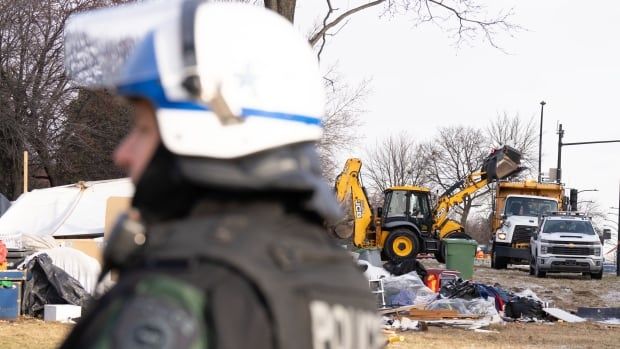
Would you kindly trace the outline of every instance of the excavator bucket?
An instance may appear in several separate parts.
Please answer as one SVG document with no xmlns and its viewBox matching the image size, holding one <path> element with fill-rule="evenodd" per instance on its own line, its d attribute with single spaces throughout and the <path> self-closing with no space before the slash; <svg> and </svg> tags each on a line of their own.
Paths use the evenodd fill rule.
<svg viewBox="0 0 620 349">
<path fill-rule="evenodd" d="M 482 166 L 482 170 L 489 181 L 492 181 L 504 179 L 519 172 L 523 169 L 520 164 L 522 153 L 513 147 L 507 146 L 503 146 L 489 155 Z"/>
</svg>

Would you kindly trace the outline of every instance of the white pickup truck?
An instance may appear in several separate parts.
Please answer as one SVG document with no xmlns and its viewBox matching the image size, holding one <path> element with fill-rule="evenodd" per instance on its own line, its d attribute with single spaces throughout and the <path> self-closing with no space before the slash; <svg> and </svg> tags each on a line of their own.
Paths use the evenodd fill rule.
<svg viewBox="0 0 620 349">
<path fill-rule="evenodd" d="M 571 212 L 555 212 L 543 218 L 537 230 L 533 233 L 530 243 L 530 274 L 539 277 L 543 277 L 550 272 L 579 272 L 583 274 L 590 274 L 592 279 L 601 279 L 603 272 L 603 251 L 600 237 L 594 230 L 590 219 L 582 214 Z"/>
</svg>

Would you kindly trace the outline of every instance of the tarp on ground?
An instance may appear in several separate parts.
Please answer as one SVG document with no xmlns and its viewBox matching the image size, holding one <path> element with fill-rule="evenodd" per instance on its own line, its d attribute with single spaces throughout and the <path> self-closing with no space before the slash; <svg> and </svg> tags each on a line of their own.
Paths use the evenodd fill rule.
<svg viewBox="0 0 620 349">
<path fill-rule="evenodd" d="M 63 270 L 53 264 L 51 258 L 46 254 L 41 254 L 33 258 L 27 265 L 28 277 L 24 284 L 24 292 L 22 304 L 22 312 L 27 315 L 42 317 L 45 304 L 71 304 L 80 306 L 84 306 L 93 299 L 88 292 L 86 292 L 79 282 Z"/>
<path fill-rule="evenodd" d="M 133 197 L 134 187 L 128 178 L 110 180 L 85 182 L 69 185 L 35 190 L 21 195 L 0 219 L 0 239 L 4 239 L 9 246 L 11 242 L 10 236 L 16 237 L 25 234 L 42 236 L 69 237 L 101 236 L 104 231 L 107 199 L 111 197 Z"/>
</svg>

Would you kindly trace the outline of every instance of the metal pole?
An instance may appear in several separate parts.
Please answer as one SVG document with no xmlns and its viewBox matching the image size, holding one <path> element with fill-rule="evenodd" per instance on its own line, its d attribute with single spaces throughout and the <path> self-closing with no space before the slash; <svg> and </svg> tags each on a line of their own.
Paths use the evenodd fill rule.
<svg viewBox="0 0 620 349">
<path fill-rule="evenodd" d="M 562 139 L 564 134 L 564 130 L 562 128 L 562 124 L 559 124 L 558 133 L 558 149 L 557 170 L 557 183 L 561 183 L 561 177 L 562 171 L 561 167 L 562 149 Z"/>
<path fill-rule="evenodd" d="M 28 191 L 28 152 L 24 150 L 23 155 L 23 193 L 29 192 Z"/>
<path fill-rule="evenodd" d="M 620 180 L 619 182 L 619 187 L 618 196 L 619 194 L 618 203 L 618 225 L 617 236 L 616 257 L 616 275 L 620 277 L 620 253 L 619 249 L 620 247 Z"/>
<path fill-rule="evenodd" d="M 544 105 L 547 104 L 543 101 L 540 102 L 541 108 L 540 123 L 539 142 L 539 146 L 538 167 L 538 182 L 540 183 L 542 180 L 541 164 L 542 154 L 542 142 L 543 122 L 543 115 Z"/>
</svg>

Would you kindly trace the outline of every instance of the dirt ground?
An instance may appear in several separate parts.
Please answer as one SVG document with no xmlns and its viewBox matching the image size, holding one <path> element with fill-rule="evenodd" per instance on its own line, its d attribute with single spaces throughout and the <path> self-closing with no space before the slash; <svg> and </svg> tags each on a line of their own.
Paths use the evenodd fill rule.
<svg viewBox="0 0 620 349">
<path fill-rule="evenodd" d="M 590 322 L 575 324 L 557 322 L 553 323 L 506 323 L 502 325 L 495 325 L 489 328 L 494 333 L 478 333 L 468 330 L 450 328 L 430 327 L 426 332 L 404 332 L 399 334 L 405 337 L 404 342 L 390 344 L 388 348 L 400 349 L 435 348 L 602 348 L 618 348 L 620 341 L 620 325 L 608 325 Z M 538 278 L 529 275 L 527 266 L 512 266 L 507 270 L 494 270 L 487 265 L 475 266 L 474 280 L 487 284 L 499 284 L 502 288 L 517 292 L 530 288 L 541 300 L 553 302 L 554 306 L 569 311 L 576 311 L 578 307 L 620 307 L 620 279 L 613 274 L 604 274 L 603 280 L 593 280 L 589 277 L 576 274 L 551 274 L 546 278 Z M 428 267 L 436 267 L 440 266 L 435 260 L 424 260 L 423 264 Z"/>
<path fill-rule="evenodd" d="M 468 330 L 448 328 L 430 327 L 426 332 L 410 332 L 400 333 L 406 341 L 388 345 L 388 349 L 419 349 L 468 348 L 482 349 L 491 348 L 495 349 L 510 348 L 536 349 L 559 348 L 573 349 L 592 348 L 617 348 L 620 341 L 620 325 L 605 325 L 594 323 L 582 323 L 578 324 L 560 323 L 510 323 L 503 325 L 497 325 L 489 328 L 489 330 L 498 333 L 478 333 Z"/>
<path fill-rule="evenodd" d="M 0 321 L 0 348 L 7 349 L 49 349 L 58 347 L 61 342 L 65 337 L 71 328 L 71 325 L 59 323 L 44 322 L 43 320 L 28 318 L 22 318 L 18 321 L 13 322 L 5 321 Z"/>
<path fill-rule="evenodd" d="M 469 330 L 449 328 L 430 327 L 425 332 L 402 332 L 405 342 L 389 344 L 388 349 L 477 348 L 618 348 L 620 341 L 620 325 L 607 325 L 595 323 L 587 323 L 573 324 L 556 322 L 554 323 L 508 323 L 491 327 L 492 333 L 479 333 Z M 489 284 L 499 283 L 503 288 L 518 292 L 529 288 L 545 301 L 551 301 L 558 307 L 568 311 L 575 311 L 579 307 L 620 307 L 620 279 L 610 274 L 605 274 L 602 280 L 592 280 L 587 276 L 572 274 L 559 274 L 540 279 L 530 276 L 526 266 L 514 266 L 506 270 L 494 270 L 487 266 L 476 266 L 473 280 Z M 48 323 L 35 319 L 22 319 L 16 322 L 0 321 L 0 348 L 7 349 L 49 349 L 56 348 L 62 341 L 70 329 L 71 325 L 56 323 Z M 437 262 L 425 259 L 422 263 L 428 267 L 438 267 Z"/>
</svg>

